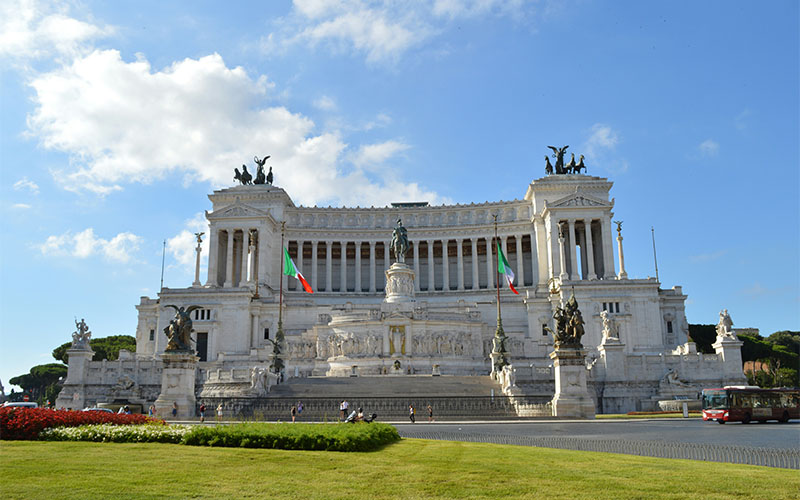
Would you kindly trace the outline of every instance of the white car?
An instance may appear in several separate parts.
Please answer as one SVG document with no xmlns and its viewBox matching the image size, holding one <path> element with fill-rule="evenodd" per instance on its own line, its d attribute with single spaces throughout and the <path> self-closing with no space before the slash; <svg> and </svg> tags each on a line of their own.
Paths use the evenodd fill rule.
<svg viewBox="0 0 800 500">
<path fill-rule="evenodd" d="M 11 401 L 3 403 L 3 407 L 17 407 L 34 408 L 38 408 L 38 403 L 34 402 L 9 402 Z"/>
</svg>

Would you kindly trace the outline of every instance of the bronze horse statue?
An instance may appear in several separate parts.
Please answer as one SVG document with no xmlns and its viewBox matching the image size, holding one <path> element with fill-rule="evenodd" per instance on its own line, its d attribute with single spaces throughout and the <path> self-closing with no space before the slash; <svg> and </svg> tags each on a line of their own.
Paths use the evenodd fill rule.
<svg viewBox="0 0 800 500">
<path fill-rule="evenodd" d="M 247 170 L 246 166 L 242 164 L 243 170 L 240 174 L 239 168 L 235 168 L 234 180 L 238 180 L 242 185 L 247 185 L 252 184 L 252 176 Z"/>
</svg>

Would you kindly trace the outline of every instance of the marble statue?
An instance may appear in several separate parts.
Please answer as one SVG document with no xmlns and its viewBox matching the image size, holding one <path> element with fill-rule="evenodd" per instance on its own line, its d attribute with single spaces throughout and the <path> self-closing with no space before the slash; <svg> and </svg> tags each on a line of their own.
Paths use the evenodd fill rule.
<svg viewBox="0 0 800 500">
<path fill-rule="evenodd" d="M 727 309 L 723 309 L 719 314 L 719 322 L 716 328 L 717 333 L 718 337 L 734 338 L 735 336 L 732 330 L 733 322 L 729 314 Z"/>
<path fill-rule="evenodd" d="M 407 229 L 402 225 L 402 221 L 399 217 L 394 228 L 390 245 L 394 253 L 396 262 L 401 263 L 405 263 L 405 255 L 408 251 L 409 245 L 407 233 Z"/>
<path fill-rule="evenodd" d="M 85 349 L 89 348 L 89 342 L 91 338 L 91 333 L 83 317 L 79 323 L 76 319 L 75 321 L 76 327 L 76 331 L 72 333 L 73 340 L 71 348 L 76 349 Z"/>
<path fill-rule="evenodd" d="M 164 331 L 169 341 L 165 351 L 192 351 L 191 340 L 191 334 L 193 330 L 193 325 L 190 314 L 195 310 L 203 306 L 190 306 L 186 309 L 184 306 L 164 305 L 168 307 L 175 309 L 176 313 L 175 318 L 171 320 L 167 327 L 165 327 Z"/>
<path fill-rule="evenodd" d="M 618 337 L 616 325 L 614 319 L 610 316 L 608 311 L 604 310 L 600 313 L 603 325 L 602 334 L 602 341 L 604 342 L 607 340 L 618 340 Z"/>
</svg>

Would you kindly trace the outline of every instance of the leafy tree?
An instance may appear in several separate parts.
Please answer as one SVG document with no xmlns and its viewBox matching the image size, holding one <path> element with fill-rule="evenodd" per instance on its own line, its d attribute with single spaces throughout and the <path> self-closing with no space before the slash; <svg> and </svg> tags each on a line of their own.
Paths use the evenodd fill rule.
<svg viewBox="0 0 800 500">
<path fill-rule="evenodd" d="M 117 335 L 100 338 L 94 338 L 90 340 L 90 347 L 95 353 L 92 359 L 94 361 L 99 361 L 106 359 L 110 361 L 118 359 L 120 349 L 125 349 L 134 352 L 136 348 L 135 337 L 128 335 Z M 55 359 L 68 364 L 68 356 L 67 351 L 71 346 L 71 342 L 67 342 L 54 349 L 52 354 Z"/>
<path fill-rule="evenodd" d="M 716 325 L 693 324 L 689 324 L 689 340 L 695 343 L 699 352 L 710 354 L 715 352 L 712 346 L 716 339 Z"/>
<path fill-rule="evenodd" d="M 800 355 L 800 332 L 788 331 L 778 331 L 767 337 L 767 341 L 777 346 L 783 346 L 797 354 Z"/>
<path fill-rule="evenodd" d="M 47 399 L 54 400 L 60 389 L 58 385 L 61 378 L 66 376 L 67 372 L 67 366 L 57 363 L 51 363 L 43 365 L 38 365 L 31 368 L 29 373 L 12 378 L 8 381 L 13 385 L 17 385 L 23 388 L 24 392 L 29 394 L 32 400 L 36 400 L 41 404 Z"/>
<path fill-rule="evenodd" d="M 743 362 L 765 360 L 769 358 L 772 354 L 772 345 L 762 337 L 760 335 L 742 334 L 738 334 L 738 339 L 744 342 L 742 349 L 742 358 Z"/>
</svg>

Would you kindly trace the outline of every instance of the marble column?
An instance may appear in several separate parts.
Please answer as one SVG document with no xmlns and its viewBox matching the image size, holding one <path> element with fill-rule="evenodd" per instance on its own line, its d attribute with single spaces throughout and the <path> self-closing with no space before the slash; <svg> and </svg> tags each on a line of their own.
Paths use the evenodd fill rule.
<svg viewBox="0 0 800 500">
<path fill-rule="evenodd" d="M 390 267 L 390 248 L 388 240 L 387 242 L 384 242 L 384 271 Z M 386 278 L 385 273 L 381 273 L 382 277 L 383 275 L 384 291 L 386 288 Z"/>
<path fill-rule="evenodd" d="M 325 242 L 326 244 L 326 292 L 332 292 L 332 241 L 329 240 Z"/>
<path fill-rule="evenodd" d="M 347 242 L 343 241 L 339 243 L 341 248 L 340 263 L 340 293 L 347 293 Z"/>
<path fill-rule="evenodd" d="M 488 237 L 484 240 L 486 241 L 487 269 L 487 289 L 491 289 L 495 287 L 495 278 L 494 261 L 493 263 L 494 255 L 493 257 L 492 238 Z"/>
<path fill-rule="evenodd" d="M 312 289 L 316 292 L 318 289 L 317 285 L 318 281 L 317 279 L 318 269 L 318 254 L 317 256 L 318 248 L 318 241 L 314 240 L 312 243 L 312 266 L 311 283 Z"/>
<path fill-rule="evenodd" d="M 558 239 L 559 247 L 560 264 L 559 275 L 559 279 L 563 281 L 569 278 L 566 267 L 565 244 L 565 240 L 563 232 L 563 225 L 560 221 L 558 224 L 559 230 L 559 235 Z"/>
<path fill-rule="evenodd" d="M 370 241 L 369 244 L 370 251 L 369 258 L 369 293 L 376 293 L 376 260 L 375 256 L 376 246 L 376 241 Z"/>
<path fill-rule="evenodd" d="M 420 291 L 420 274 L 419 269 L 420 271 L 419 262 L 419 241 L 413 241 L 413 257 L 414 261 L 415 281 L 415 291 Z"/>
<path fill-rule="evenodd" d="M 508 261 L 508 259 L 507 240 L 508 236 L 501 236 L 500 238 L 502 251 Z M 507 288 L 507 284 L 505 279 L 503 278 L 500 282 L 499 286 L 502 288 Z M 509 264 L 510 266 L 510 261 Z"/>
<path fill-rule="evenodd" d="M 518 287 L 525 286 L 524 267 L 523 261 L 522 244 L 522 235 L 518 234 L 515 235 L 516 251 L 516 260 L 517 268 L 516 281 Z"/>
<path fill-rule="evenodd" d="M 613 256 L 612 243 L 612 233 L 610 217 L 603 217 L 601 220 L 601 241 L 603 242 L 603 246 L 604 278 L 614 278 L 616 274 Z"/>
<path fill-rule="evenodd" d="M 196 258 L 195 277 L 193 284 L 192 282 L 192 287 L 201 287 L 200 276 L 200 272 L 201 250 L 201 241 L 197 241 L 197 245 L 195 249 L 196 254 Z"/>
<path fill-rule="evenodd" d="M 532 285 L 535 285 L 541 281 L 540 266 L 539 268 L 538 263 L 537 240 L 534 229 L 530 234 L 530 241 L 531 249 L 530 253 L 532 274 Z"/>
<path fill-rule="evenodd" d="M 427 291 L 435 291 L 435 282 L 434 265 L 433 240 L 427 240 L 428 256 L 428 282 Z"/>
<path fill-rule="evenodd" d="M 256 348 L 258 345 L 259 337 L 258 333 L 259 315 L 258 311 L 251 314 L 251 343 L 250 348 Z"/>
<path fill-rule="evenodd" d="M 458 286 L 458 290 L 464 290 L 464 270 L 463 247 L 463 239 L 456 239 L 457 247 L 457 268 Z"/>
<path fill-rule="evenodd" d="M 217 270 L 218 248 L 220 240 L 220 231 L 213 229 L 209 235 L 209 255 L 207 277 L 206 286 L 218 286 L 217 276 Z"/>
<path fill-rule="evenodd" d="M 618 275 L 618 279 L 627 279 L 627 274 L 625 270 L 624 263 L 624 257 L 622 241 L 623 241 L 623 237 L 621 236 L 621 232 L 618 232 L 617 240 L 618 246 L 619 266 L 620 270 Z"/>
<path fill-rule="evenodd" d="M 594 252 L 592 237 L 593 237 L 591 226 L 591 219 L 584 219 L 584 236 L 586 244 L 585 257 L 587 259 L 588 267 L 588 280 L 596 280 L 597 276 L 595 271 Z"/>
<path fill-rule="evenodd" d="M 442 240 L 442 254 L 443 276 L 443 291 L 449 291 L 450 288 L 449 283 L 449 246 L 449 240 L 445 239 L 446 240 Z"/>
<path fill-rule="evenodd" d="M 242 230 L 242 248 L 240 264 L 240 275 L 239 286 L 245 286 L 248 278 L 248 262 L 249 240 L 249 233 L 246 228 Z"/>
<path fill-rule="evenodd" d="M 227 229 L 227 236 L 228 238 L 227 243 L 226 270 L 225 274 L 226 278 L 223 286 L 227 288 L 232 287 L 233 283 L 233 278 L 234 274 L 233 265 L 234 260 L 233 259 L 234 236 L 235 232 L 233 229 Z"/>
<path fill-rule="evenodd" d="M 580 270 L 577 263 L 577 233 L 575 227 L 575 219 L 568 219 L 569 237 L 570 243 L 569 248 L 571 268 L 570 279 L 573 280 L 580 280 Z"/>
<path fill-rule="evenodd" d="M 258 241 L 256 229 L 252 229 L 254 237 L 251 237 L 249 243 L 249 259 L 250 257 L 249 276 L 248 283 L 254 284 L 257 280 L 257 267 L 256 269 L 257 261 L 257 243 Z"/>
<path fill-rule="evenodd" d="M 304 263 L 303 252 L 304 240 L 297 240 L 297 259 L 296 263 L 300 272 L 304 274 Z M 295 290 L 302 290 L 303 288 L 301 283 L 297 280 L 291 280 L 295 282 Z"/>
<path fill-rule="evenodd" d="M 354 292 L 361 292 L 361 242 L 359 241 L 354 242 L 355 254 L 355 261 Z"/>
<path fill-rule="evenodd" d="M 477 243 L 478 239 L 474 237 L 471 240 L 471 254 L 472 276 L 472 290 L 479 290 L 479 271 L 478 254 L 477 252 L 478 248 Z"/>
</svg>

